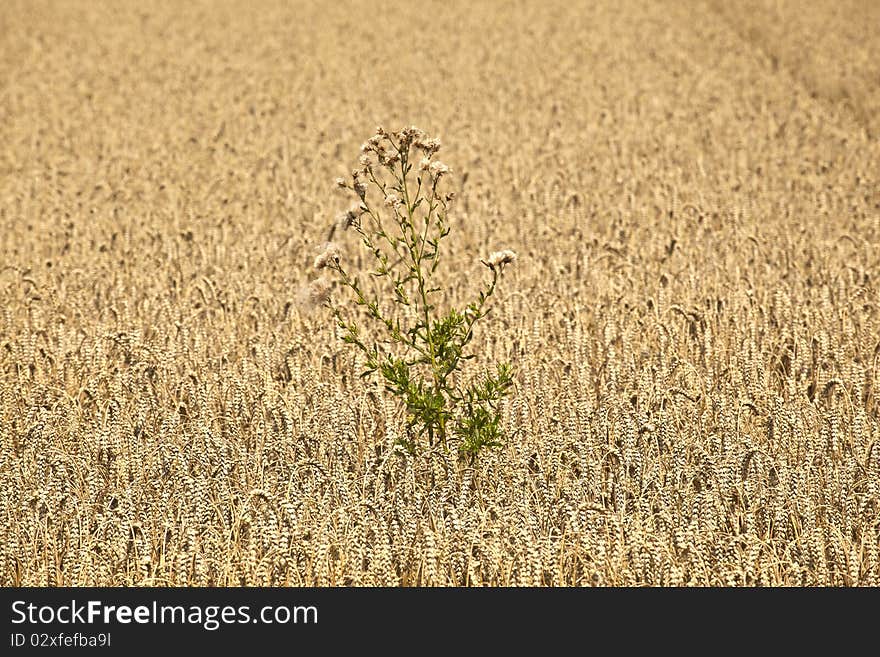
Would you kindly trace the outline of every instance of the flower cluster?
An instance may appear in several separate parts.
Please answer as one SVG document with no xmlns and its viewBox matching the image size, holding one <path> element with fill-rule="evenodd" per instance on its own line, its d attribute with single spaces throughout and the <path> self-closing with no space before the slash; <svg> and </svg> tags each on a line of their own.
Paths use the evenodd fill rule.
<svg viewBox="0 0 880 657">
<path fill-rule="evenodd" d="M 394 172 L 404 158 L 410 161 L 412 148 L 423 154 L 419 165 L 420 170 L 428 173 L 434 180 L 451 171 L 444 163 L 433 159 L 442 146 L 439 138 L 429 137 L 420 129 L 412 125 L 395 132 L 388 132 L 379 125 L 374 135 L 361 145 L 361 154 L 359 160 L 360 167 L 352 171 L 353 187 L 360 195 L 357 185 L 358 181 L 362 183 L 375 175 L 377 166 Z M 343 179 L 337 179 L 337 186 L 348 187 Z"/>
</svg>

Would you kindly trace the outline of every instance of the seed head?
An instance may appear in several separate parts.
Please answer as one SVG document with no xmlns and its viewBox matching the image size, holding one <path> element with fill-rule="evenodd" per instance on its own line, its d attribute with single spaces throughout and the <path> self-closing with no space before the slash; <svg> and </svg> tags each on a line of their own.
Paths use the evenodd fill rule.
<svg viewBox="0 0 880 657">
<path fill-rule="evenodd" d="M 364 200 L 367 189 L 367 185 L 364 181 L 357 177 L 355 177 L 353 184 L 353 188 L 362 201 Z"/>
<path fill-rule="evenodd" d="M 441 176 L 445 175 L 451 171 L 449 167 L 445 164 L 439 161 L 432 161 L 428 167 L 430 175 L 436 180 L 439 180 Z"/>
<path fill-rule="evenodd" d="M 425 152 L 426 156 L 430 157 L 438 151 L 440 150 L 441 142 L 439 138 L 428 138 L 422 137 L 414 142 L 415 147 Z"/>
<path fill-rule="evenodd" d="M 322 250 L 316 258 L 314 262 L 314 268 L 319 270 L 330 266 L 332 264 L 338 264 L 340 256 L 340 253 L 337 245 L 332 242 L 328 242 L 323 245 Z"/>
<path fill-rule="evenodd" d="M 320 277 L 299 290 L 298 299 L 301 305 L 309 308 L 313 308 L 321 305 L 329 300 L 332 287 L 332 281 L 326 277 Z"/>
<path fill-rule="evenodd" d="M 399 153 L 387 148 L 382 147 L 377 153 L 380 164 L 390 169 L 401 159 Z"/>
<path fill-rule="evenodd" d="M 514 262 L 517 258 L 517 254 L 511 250 L 503 250 L 491 253 L 487 261 L 483 262 L 491 269 L 494 270 L 503 268 L 503 266 Z"/>
<path fill-rule="evenodd" d="M 390 207 L 395 208 L 399 207 L 403 203 L 397 194 L 391 193 L 386 196 L 385 200 L 385 204 Z"/>
<path fill-rule="evenodd" d="M 352 205 L 349 209 L 338 216 L 338 225 L 344 230 L 356 224 L 363 213 L 367 211 L 367 207 L 363 202 Z"/>
<path fill-rule="evenodd" d="M 399 141 L 399 147 L 401 151 L 407 150 L 413 142 L 424 138 L 424 132 L 420 129 L 414 126 L 410 126 L 404 128 L 397 133 L 396 136 Z"/>
</svg>

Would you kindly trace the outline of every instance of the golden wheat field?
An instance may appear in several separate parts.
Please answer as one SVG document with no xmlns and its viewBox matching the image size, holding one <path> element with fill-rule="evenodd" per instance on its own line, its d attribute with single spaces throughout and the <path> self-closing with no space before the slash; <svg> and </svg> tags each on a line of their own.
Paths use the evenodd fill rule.
<svg viewBox="0 0 880 657">
<path fill-rule="evenodd" d="M 865 1 L 516 1 L 475 3 L 90 2 L 4 1 L 0 32 L 0 585 L 62 585 L 492 585 L 880 585 L 880 3 Z M 356 166 L 360 145 L 380 124 L 392 130 L 412 124 L 440 137 L 456 197 L 441 275 L 444 304 L 466 300 L 487 273 L 479 260 L 500 247 L 519 252 L 474 339 L 474 369 L 507 359 L 515 365 L 515 385 L 502 409 L 508 440 L 471 463 L 442 448 L 409 454 L 398 446 L 402 411 L 375 378 L 360 379 L 361 364 L 325 310 L 302 303 L 317 251 L 345 204 L 332 182 Z M 345 235 L 342 256 L 357 265 L 363 249 Z"/>
</svg>

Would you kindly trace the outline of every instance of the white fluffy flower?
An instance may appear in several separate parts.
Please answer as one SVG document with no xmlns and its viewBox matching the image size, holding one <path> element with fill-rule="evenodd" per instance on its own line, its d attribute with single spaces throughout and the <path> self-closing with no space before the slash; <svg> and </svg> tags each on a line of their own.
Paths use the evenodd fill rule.
<svg viewBox="0 0 880 657">
<path fill-rule="evenodd" d="M 497 251 L 490 254 L 486 264 L 492 269 L 500 268 L 515 261 L 518 255 L 512 250 L 503 250 L 501 251 Z"/>
<path fill-rule="evenodd" d="M 330 266 L 331 262 L 338 263 L 340 254 L 337 245 L 331 242 L 327 242 L 324 246 L 320 254 L 316 258 L 314 262 L 314 269 L 321 269 Z"/>
<path fill-rule="evenodd" d="M 434 161 L 430 163 L 428 169 L 430 174 L 433 178 L 438 179 L 443 175 L 450 172 L 450 168 L 442 162 L 438 161 Z"/>
</svg>

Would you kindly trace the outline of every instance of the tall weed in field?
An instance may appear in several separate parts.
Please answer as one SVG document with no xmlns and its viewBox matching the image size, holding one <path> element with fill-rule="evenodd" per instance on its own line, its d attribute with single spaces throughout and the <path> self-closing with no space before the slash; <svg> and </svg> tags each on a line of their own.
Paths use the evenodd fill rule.
<svg viewBox="0 0 880 657">
<path fill-rule="evenodd" d="M 498 405 L 512 385 L 512 369 L 509 363 L 500 364 L 477 381 L 463 382 L 460 375 L 464 362 L 475 357 L 467 351 L 477 322 L 487 316 L 487 302 L 495 291 L 505 267 L 517 258 L 512 250 L 497 251 L 484 260 L 492 278 L 483 284 L 475 299 L 463 307 L 440 312 L 434 299 L 443 291 L 435 282 L 443 240 L 451 232 L 448 213 L 454 193 L 442 191 L 451 169 L 435 157 L 440 147 L 440 139 L 430 138 L 413 126 L 392 133 L 378 127 L 376 134 L 362 145 L 358 168 L 353 169 L 350 180 L 339 178 L 335 184 L 355 194 L 356 202 L 339 219 L 338 227 L 355 230 L 374 267 L 366 273 L 380 280 L 392 303 L 384 304 L 344 263 L 337 245 L 329 241 L 314 262 L 316 269 L 330 271 L 342 288 L 349 288 L 362 318 L 377 323 L 386 337 L 382 341 L 366 339 L 358 321 L 331 293 L 332 281 L 324 276 L 313 283 L 313 296 L 329 308 L 344 334 L 342 339 L 364 353 L 366 366 L 363 376 L 379 373 L 387 389 L 402 401 L 406 411 L 406 436 L 400 441 L 412 454 L 425 438 L 429 446 L 444 445 L 454 438 L 460 451 L 472 460 L 485 448 L 500 445 L 504 437 Z"/>
</svg>

